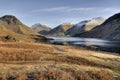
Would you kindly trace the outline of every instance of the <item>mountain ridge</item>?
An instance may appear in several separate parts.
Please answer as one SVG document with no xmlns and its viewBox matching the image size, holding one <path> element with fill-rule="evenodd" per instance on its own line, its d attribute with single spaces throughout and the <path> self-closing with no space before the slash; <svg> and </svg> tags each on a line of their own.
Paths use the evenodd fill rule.
<svg viewBox="0 0 120 80">
<path fill-rule="evenodd" d="M 47 35 L 58 36 L 66 36 L 65 33 L 68 29 L 72 27 L 74 24 L 68 23 L 65 23 L 61 24 L 54 28 L 49 31 Z"/>
<path fill-rule="evenodd" d="M 0 40 L 3 41 L 16 41 L 14 42 L 19 41 L 24 41 L 31 42 L 36 40 L 34 38 L 38 37 L 38 36 L 42 38 L 43 38 L 43 36 L 34 31 L 29 27 L 24 24 L 18 19 L 14 16 L 12 15 L 7 15 L 0 17 Z"/>
<path fill-rule="evenodd" d="M 66 35 L 75 36 L 79 34 L 81 34 L 92 29 L 97 26 L 101 24 L 105 21 L 105 18 L 101 17 L 96 17 L 98 18 L 94 18 L 90 20 L 86 20 L 82 21 L 75 25 L 71 28 L 66 31 Z"/>
<path fill-rule="evenodd" d="M 27 35 L 34 34 L 38 34 L 35 32 L 29 27 L 25 25 L 19 20 L 14 16 L 12 15 L 6 15 L 2 17 L 0 17 L 0 22 L 1 20 L 2 24 L 5 24 L 4 28 L 5 27 L 10 30 L 15 32 L 16 33 Z"/>
<path fill-rule="evenodd" d="M 51 28 L 45 25 L 39 24 L 41 23 L 37 23 L 33 25 L 32 24 L 32 29 L 39 33 L 43 35 L 47 34 L 47 32 L 51 30 Z"/>
<path fill-rule="evenodd" d="M 85 37 L 96 38 L 100 38 L 114 40 L 120 40 L 120 13 L 118 13 L 110 17 L 102 24 L 94 28 L 90 31 L 87 32 L 80 35 L 80 37 Z"/>
</svg>

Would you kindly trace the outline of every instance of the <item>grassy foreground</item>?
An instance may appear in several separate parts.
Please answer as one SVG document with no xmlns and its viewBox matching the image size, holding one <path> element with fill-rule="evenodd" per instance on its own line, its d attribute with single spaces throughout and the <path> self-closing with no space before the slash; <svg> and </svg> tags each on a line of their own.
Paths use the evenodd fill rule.
<svg viewBox="0 0 120 80">
<path fill-rule="evenodd" d="M 4 42 L 0 42 L 0 80 L 120 80 L 120 56 L 119 56 L 116 54 L 107 53 L 103 52 L 99 52 L 91 51 L 76 47 L 68 46 L 64 46 L 52 45 L 40 43 L 24 43 Z"/>
</svg>

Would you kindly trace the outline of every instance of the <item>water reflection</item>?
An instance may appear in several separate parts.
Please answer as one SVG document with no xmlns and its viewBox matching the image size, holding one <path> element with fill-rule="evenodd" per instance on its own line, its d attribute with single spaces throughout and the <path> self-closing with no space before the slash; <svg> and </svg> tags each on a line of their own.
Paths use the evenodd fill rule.
<svg viewBox="0 0 120 80">
<path fill-rule="evenodd" d="M 47 37 L 49 42 L 53 44 L 61 44 L 68 43 L 69 45 L 84 46 L 95 46 L 101 48 L 103 50 L 108 50 L 109 51 L 114 50 L 115 52 L 117 52 L 115 51 L 120 52 L 120 41 L 113 41 L 100 39 L 92 38 L 83 38 L 69 37 Z"/>
</svg>

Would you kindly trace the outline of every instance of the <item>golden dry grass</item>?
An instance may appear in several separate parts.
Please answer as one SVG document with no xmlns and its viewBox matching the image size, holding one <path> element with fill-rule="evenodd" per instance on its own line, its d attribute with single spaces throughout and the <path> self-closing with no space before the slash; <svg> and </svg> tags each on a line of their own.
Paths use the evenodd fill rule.
<svg viewBox="0 0 120 80">
<path fill-rule="evenodd" d="M 26 43 L 4 42 L 0 42 L 0 80 L 114 80 L 112 79 L 120 80 L 120 57 L 114 54 L 102 52 L 97 52 L 83 49 L 78 47 L 66 46 L 51 45 L 47 44 L 39 43 Z M 57 47 L 58 49 L 54 48 Z"/>
</svg>

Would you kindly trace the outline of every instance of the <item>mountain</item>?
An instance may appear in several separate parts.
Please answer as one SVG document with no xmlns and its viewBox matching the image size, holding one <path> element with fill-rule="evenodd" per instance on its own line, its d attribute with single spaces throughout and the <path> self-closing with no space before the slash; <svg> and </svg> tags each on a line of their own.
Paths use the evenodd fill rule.
<svg viewBox="0 0 120 80">
<path fill-rule="evenodd" d="M 32 29 L 39 33 L 43 35 L 47 34 L 47 32 L 51 30 L 51 28 L 45 25 L 43 25 L 39 23 L 35 24 L 32 26 Z"/>
<path fill-rule="evenodd" d="M 27 35 L 30 34 L 36 34 L 36 32 L 34 31 L 29 27 L 25 25 L 14 16 L 10 15 L 6 15 L 2 17 L 0 17 L 0 21 L 2 25 L 3 24 L 5 28 L 15 32 L 16 33 Z"/>
<path fill-rule="evenodd" d="M 88 31 L 101 24 L 105 21 L 105 18 L 101 17 L 96 17 L 98 18 L 94 18 L 90 20 L 81 21 L 81 22 L 75 25 L 71 28 L 67 30 L 65 34 L 67 35 L 74 36 L 78 35 L 87 31 Z"/>
<path fill-rule="evenodd" d="M 38 34 L 38 33 L 34 31 L 29 27 L 25 25 L 19 20 L 14 16 L 10 15 L 6 15 L 2 17 L 0 17 L 0 40 L 5 41 L 30 41 L 28 42 L 34 41 L 37 37 L 38 39 L 38 35 L 41 39 L 42 38 L 44 37 Z"/>
<path fill-rule="evenodd" d="M 114 15 L 109 18 L 102 24 L 94 28 L 90 31 L 87 32 L 80 35 L 81 37 L 85 37 L 98 38 L 108 39 L 115 40 L 120 40 L 120 13 L 118 13 Z"/>
<path fill-rule="evenodd" d="M 74 25 L 70 23 L 64 23 L 56 27 L 49 31 L 47 35 L 58 36 L 65 36 L 65 32 Z"/>
</svg>

